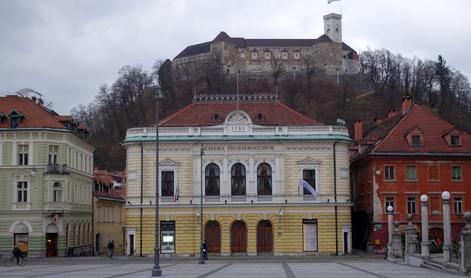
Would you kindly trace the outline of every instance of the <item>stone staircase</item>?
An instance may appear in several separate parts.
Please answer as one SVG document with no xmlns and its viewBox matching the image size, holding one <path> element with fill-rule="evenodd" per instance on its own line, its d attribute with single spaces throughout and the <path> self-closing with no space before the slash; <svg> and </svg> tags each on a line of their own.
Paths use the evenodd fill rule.
<svg viewBox="0 0 471 278">
<path fill-rule="evenodd" d="M 463 275 L 463 273 L 459 271 L 459 265 L 455 264 L 441 262 L 436 260 L 424 260 L 424 261 L 421 265 L 421 267 L 440 271 L 444 271 L 450 273 L 458 274 Z"/>
</svg>

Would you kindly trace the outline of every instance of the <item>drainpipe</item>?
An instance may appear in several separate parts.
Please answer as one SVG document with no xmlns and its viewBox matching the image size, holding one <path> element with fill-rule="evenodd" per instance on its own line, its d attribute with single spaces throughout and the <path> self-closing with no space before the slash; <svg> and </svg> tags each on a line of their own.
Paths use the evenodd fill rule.
<svg viewBox="0 0 471 278">
<path fill-rule="evenodd" d="M 143 207 L 142 209 L 143 203 L 143 146 L 141 141 L 140 146 L 141 155 L 140 170 L 141 170 L 140 177 L 141 175 L 140 184 L 140 246 L 139 251 L 140 249 L 140 255 L 138 256 L 142 257 L 143 256 L 142 252 L 143 240 L 142 242 L 143 234 Z"/>
<path fill-rule="evenodd" d="M 336 256 L 338 256 L 339 252 L 339 248 L 338 243 L 339 245 L 338 238 L 338 216 L 337 197 L 337 187 L 336 168 L 336 146 L 337 142 L 334 142 L 333 147 L 333 167 L 334 187 L 334 199 L 335 205 L 334 203 L 335 217 L 335 232 L 336 252 Z"/>
</svg>

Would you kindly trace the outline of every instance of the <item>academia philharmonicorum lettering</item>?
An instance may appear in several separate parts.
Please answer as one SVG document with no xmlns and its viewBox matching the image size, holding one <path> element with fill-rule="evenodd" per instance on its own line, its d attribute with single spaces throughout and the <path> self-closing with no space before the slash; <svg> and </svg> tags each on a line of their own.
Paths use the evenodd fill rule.
<svg viewBox="0 0 471 278">
<path fill-rule="evenodd" d="M 200 243 L 200 197 L 203 193 L 203 233 L 209 252 L 223 255 L 272 253 L 276 255 L 289 254 L 345 253 L 351 250 L 351 210 L 348 168 L 348 144 L 350 140 L 346 127 L 326 126 L 272 99 L 264 102 L 213 102 L 207 98 L 205 102 L 196 102 L 161 121 L 159 131 L 160 145 L 159 149 L 160 241 L 162 254 L 198 254 Z M 153 255 L 155 214 L 155 128 L 133 128 L 128 130 L 123 144 L 127 151 L 128 189 L 128 202 L 126 206 L 126 227 L 127 251 Z M 315 195 L 299 186 L 302 179 L 314 188 Z"/>
</svg>

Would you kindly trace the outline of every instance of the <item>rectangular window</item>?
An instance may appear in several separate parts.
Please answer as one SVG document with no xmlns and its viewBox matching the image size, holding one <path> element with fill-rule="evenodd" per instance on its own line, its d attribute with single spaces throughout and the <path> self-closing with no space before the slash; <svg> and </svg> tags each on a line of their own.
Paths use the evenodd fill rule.
<svg viewBox="0 0 471 278">
<path fill-rule="evenodd" d="M 28 150 L 29 146 L 27 145 L 18 145 L 18 164 L 21 165 L 28 165 Z"/>
<path fill-rule="evenodd" d="M 452 180 L 455 181 L 460 181 L 462 179 L 461 174 L 461 166 L 452 166 Z"/>
<path fill-rule="evenodd" d="M 58 161 L 58 154 L 59 146 L 54 145 L 50 145 L 49 147 L 48 164 L 52 164 L 57 165 Z"/>
<path fill-rule="evenodd" d="M 406 180 L 414 181 L 417 180 L 416 170 L 416 166 L 407 166 L 406 171 L 407 169 L 406 174 Z"/>
<path fill-rule="evenodd" d="M 317 220 L 315 219 L 304 219 L 303 222 L 303 247 L 305 252 L 313 252 L 317 251 Z"/>
<path fill-rule="evenodd" d="M 317 190 L 316 186 L 316 182 L 315 171 L 314 169 L 305 169 L 307 170 L 303 170 L 303 180 L 307 182 L 308 184 L 312 186 L 312 187 L 315 191 Z M 303 195 L 308 195 L 312 196 L 311 192 L 307 189 L 304 186 L 303 189 Z"/>
<path fill-rule="evenodd" d="M 256 61 L 258 58 L 258 53 L 255 51 L 254 50 L 251 54 L 251 59 L 252 61 Z"/>
<path fill-rule="evenodd" d="M 28 186 L 27 181 L 18 181 L 17 184 L 17 202 L 27 202 L 28 200 Z"/>
<path fill-rule="evenodd" d="M 407 200 L 407 213 L 410 214 L 415 214 L 416 212 L 416 198 L 414 197 L 408 197 Z"/>
<path fill-rule="evenodd" d="M 440 180 L 439 175 L 439 166 L 437 165 L 433 165 L 429 167 L 429 180 L 436 181 Z"/>
<path fill-rule="evenodd" d="M 162 196 L 173 196 L 174 194 L 174 172 L 172 171 L 163 171 L 161 172 L 162 184 Z"/>
<path fill-rule="evenodd" d="M 395 206 L 394 197 L 386 197 L 385 200 L 385 209 L 387 214 L 387 209 L 390 205 L 391 206 L 393 207 L 393 211 L 395 210 Z"/>
<path fill-rule="evenodd" d="M 412 146 L 414 147 L 418 147 L 422 145 L 421 142 L 421 136 L 419 135 L 413 135 L 411 136 L 412 142 Z"/>
<path fill-rule="evenodd" d="M 430 209 L 432 214 L 440 214 L 441 208 L 440 197 L 438 196 L 434 196 L 430 197 Z"/>
<path fill-rule="evenodd" d="M 462 202 L 462 198 L 460 197 L 455 197 L 453 200 L 453 210 L 455 214 L 462 214 L 463 212 Z"/>
<path fill-rule="evenodd" d="M 451 146 L 460 146 L 460 142 L 459 138 L 460 139 L 458 135 L 451 135 L 450 140 Z"/>
<path fill-rule="evenodd" d="M 395 167 L 393 166 L 385 166 L 385 174 L 384 179 L 387 180 L 395 180 Z"/>
</svg>

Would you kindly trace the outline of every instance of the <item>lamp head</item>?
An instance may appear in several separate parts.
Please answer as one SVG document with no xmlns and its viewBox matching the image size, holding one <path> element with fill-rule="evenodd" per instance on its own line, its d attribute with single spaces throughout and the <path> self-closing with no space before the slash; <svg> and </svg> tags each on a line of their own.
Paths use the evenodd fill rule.
<svg viewBox="0 0 471 278">
<path fill-rule="evenodd" d="M 421 202 L 427 202 L 428 200 L 428 196 L 425 194 L 423 194 L 423 196 L 422 194 L 420 198 Z"/>
<path fill-rule="evenodd" d="M 387 209 L 388 212 L 393 212 L 393 208 L 394 209 L 392 206 L 388 206 Z"/>
<path fill-rule="evenodd" d="M 381 171 L 380 170 L 376 170 L 375 173 L 376 176 L 380 176 L 381 175 Z"/>
<path fill-rule="evenodd" d="M 448 191 L 444 191 L 441 196 L 442 196 L 442 199 L 445 200 L 449 200 L 450 198 L 450 193 Z"/>
</svg>

